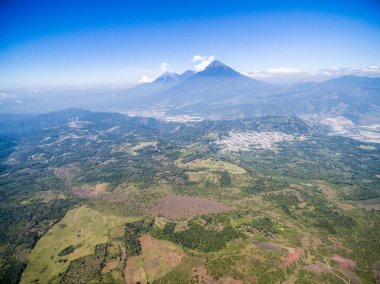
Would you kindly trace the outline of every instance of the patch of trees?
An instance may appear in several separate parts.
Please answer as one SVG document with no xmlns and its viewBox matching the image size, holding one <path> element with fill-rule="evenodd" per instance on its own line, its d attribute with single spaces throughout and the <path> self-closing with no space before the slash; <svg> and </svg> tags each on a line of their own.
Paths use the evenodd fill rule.
<svg viewBox="0 0 380 284">
<path fill-rule="evenodd" d="M 47 232 L 51 225 L 60 220 L 69 209 L 73 208 L 77 201 L 74 199 L 67 198 L 65 199 L 58 199 L 47 202 L 33 200 L 22 205 L 13 203 L 5 204 L 1 204 L 0 209 L 1 222 L 0 225 L 0 242 L 8 242 L 14 244 L 23 244 L 27 247 L 32 248 L 41 235 Z M 48 221 L 54 221 L 52 222 L 46 222 Z"/>
<path fill-rule="evenodd" d="M 74 252 L 77 247 L 78 246 L 74 246 L 70 245 L 71 246 L 66 247 L 59 252 L 58 255 L 59 256 L 63 256 L 68 255 Z"/>
<path fill-rule="evenodd" d="M 361 201 L 370 199 L 380 197 L 380 187 L 376 189 L 375 185 L 373 188 L 357 187 L 354 188 L 350 191 L 343 194 L 343 198 L 347 200 L 352 200 Z"/>
<path fill-rule="evenodd" d="M 19 283 L 22 273 L 26 267 L 26 263 L 22 262 L 13 262 L 6 266 L 5 270 L 0 271 L 0 283 L 14 284 Z"/>
<path fill-rule="evenodd" d="M 85 283 L 92 282 L 97 283 L 101 281 L 101 271 L 104 264 L 105 259 L 107 252 L 107 244 L 98 244 L 95 249 L 95 255 L 89 255 L 73 260 L 70 264 L 66 272 L 62 275 L 59 275 L 62 277 L 60 283 Z"/>
<path fill-rule="evenodd" d="M 243 188 L 243 191 L 251 194 L 255 194 L 263 192 L 267 192 L 279 190 L 286 188 L 289 184 L 286 180 L 282 179 L 279 179 L 271 177 L 258 177 L 248 186 Z"/>
<path fill-rule="evenodd" d="M 303 191 L 301 194 L 302 198 L 307 202 L 313 205 L 315 209 L 312 211 L 306 211 L 309 217 L 318 218 L 325 218 L 326 221 L 330 223 L 334 226 L 339 227 L 350 229 L 358 223 L 351 217 L 347 215 L 343 212 L 337 208 L 328 203 L 326 199 L 319 196 Z M 320 222 L 323 224 L 324 222 Z"/>
<path fill-rule="evenodd" d="M 257 231 L 262 233 L 266 236 L 268 237 L 273 235 L 274 234 L 278 233 L 278 231 L 276 227 L 277 223 L 268 217 L 266 215 L 265 217 L 261 217 L 253 220 L 253 221 L 249 223 L 245 223 L 240 226 L 240 228 L 242 228 L 250 232 L 254 232 Z"/>
<path fill-rule="evenodd" d="M 69 198 L 65 199 L 61 199 L 45 202 L 33 200 L 25 204 L 21 204 L 13 202 L 5 203 L 0 203 L 0 243 L 7 244 L 6 249 L 0 252 L 0 259 L 4 260 L 6 264 L 0 267 L 0 283 L 18 283 L 18 280 L 25 268 L 25 263 L 19 260 L 17 255 L 14 254 L 16 246 L 23 246 L 27 248 L 33 248 L 39 238 L 45 234 L 51 227 L 54 223 L 62 219 L 66 212 L 76 204 L 75 200 Z"/>
<path fill-rule="evenodd" d="M 295 217 L 294 213 L 294 209 L 298 206 L 299 202 L 298 198 L 293 194 L 289 193 L 284 193 L 286 194 L 268 194 L 264 197 L 266 200 L 274 202 L 280 208 L 289 216 Z"/>
<path fill-rule="evenodd" d="M 165 239 L 179 244 L 186 248 L 195 249 L 205 252 L 217 251 L 225 246 L 227 242 L 239 237 L 239 233 L 234 230 L 230 225 L 226 225 L 221 231 L 213 230 L 209 230 L 193 221 L 189 221 L 188 229 L 178 232 L 173 232 L 176 224 L 172 222 L 167 223 L 165 227 L 161 230 L 157 230 L 153 231 L 154 236 L 158 238 Z"/>
<path fill-rule="evenodd" d="M 141 253 L 141 244 L 139 238 L 142 235 L 150 231 L 154 223 L 154 220 L 148 219 L 144 220 L 141 220 L 130 223 L 125 224 L 125 232 L 124 237 L 125 245 L 128 256 L 133 256 L 140 255 Z"/>
<path fill-rule="evenodd" d="M 291 193 L 277 194 L 267 194 L 265 197 L 266 200 L 274 202 L 279 207 L 289 216 L 295 218 L 299 218 L 305 222 L 316 227 L 323 228 L 332 234 L 336 234 L 336 228 L 349 229 L 357 225 L 357 222 L 351 217 L 347 215 L 338 208 L 332 205 L 323 197 L 303 191 L 299 193 L 308 207 L 304 208 L 298 208 L 299 202 L 298 197 Z M 308 209 L 312 206 L 312 210 Z"/>
<path fill-rule="evenodd" d="M 269 234 L 276 233 L 276 223 L 272 221 L 269 217 L 266 216 L 252 221 L 252 226 L 257 230 L 266 234 Z"/>
<path fill-rule="evenodd" d="M 227 171 L 223 171 L 220 175 L 220 185 L 223 187 L 231 187 L 232 184 L 230 175 L 229 174 Z"/>
</svg>

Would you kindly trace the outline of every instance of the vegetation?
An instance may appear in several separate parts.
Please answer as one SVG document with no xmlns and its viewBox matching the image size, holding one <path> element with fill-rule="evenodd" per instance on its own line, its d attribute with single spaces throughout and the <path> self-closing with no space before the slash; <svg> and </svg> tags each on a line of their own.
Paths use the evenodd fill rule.
<svg viewBox="0 0 380 284">
<path fill-rule="evenodd" d="M 104 260 L 107 250 L 107 244 L 101 244 L 96 246 L 95 251 L 95 255 L 89 255 L 73 260 L 67 270 L 62 277 L 61 283 L 87 283 L 91 281 L 99 282 L 101 280 L 100 275 Z"/>
<path fill-rule="evenodd" d="M 43 279 L 47 281 L 62 276 L 69 266 L 72 260 L 89 255 L 95 254 L 97 244 L 107 243 L 110 239 L 109 232 L 116 228 L 121 227 L 128 221 L 133 221 L 133 219 L 126 219 L 118 216 L 110 215 L 106 215 L 85 206 L 81 206 L 68 212 L 62 220 L 56 224 L 39 240 L 29 256 L 28 264 L 21 278 L 21 283 L 30 283 L 37 279 Z M 71 246 L 76 248 L 71 254 L 61 255 L 63 251 L 67 251 Z"/>
<path fill-rule="evenodd" d="M 188 222 L 188 228 L 185 230 L 175 232 L 174 229 L 177 223 L 173 222 L 167 223 L 163 230 L 157 230 L 153 231 L 153 235 L 158 238 L 166 239 L 179 244 L 186 248 L 195 249 L 205 252 L 209 252 L 219 250 L 221 249 L 231 240 L 239 237 L 239 235 L 229 224 L 220 230 L 214 230 L 208 229 L 194 221 Z"/>
<path fill-rule="evenodd" d="M 149 235 L 145 235 L 140 238 L 142 250 L 141 255 L 129 257 L 127 261 L 126 272 L 126 279 L 128 283 L 151 283 L 163 277 L 180 265 L 184 254 L 182 248 L 168 241 L 156 239 Z"/>
<path fill-rule="evenodd" d="M 76 247 L 71 245 L 67 247 L 66 247 L 58 253 L 58 256 L 64 256 L 70 254 L 74 252 L 76 248 Z"/>
<path fill-rule="evenodd" d="M 154 220 L 139 220 L 141 221 L 136 221 L 131 223 L 127 223 L 125 227 L 125 243 L 127 254 L 130 256 L 140 255 L 141 253 L 141 244 L 139 238 L 142 234 L 149 232 L 154 223 Z"/>
<path fill-rule="evenodd" d="M 249 186 L 243 188 L 243 191 L 251 194 L 255 194 L 264 192 L 268 192 L 272 191 L 279 190 L 286 188 L 289 184 L 286 180 L 282 179 L 276 179 L 272 177 L 259 177 L 253 180 L 253 182 L 249 184 Z"/>
<path fill-rule="evenodd" d="M 374 283 L 372 271 L 380 253 L 380 217 L 378 212 L 361 209 L 356 206 L 357 202 L 371 201 L 371 208 L 377 208 L 380 194 L 379 163 L 379 147 L 341 137 L 326 136 L 295 118 L 272 117 L 227 121 L 190 122 L 185 124 L 163 123 L 152 119 L 130 118 L 115 114 L 100 114 L 72 110 L 57 114 L 51 114 L 26 124 L 3 125 L 0 131 L 0 162 L 0 283 L 31 283 L 35 282 L 68 283 L 122 283 L 128 275 L 124 274 L 123 267 L 130 265 L 130 274 L 137 275 L 136 269 L 144 272 L 151 283 L 190 283 L 200 279 L 206 280 L 233 279 L 246 282 L 277 283 L 295 277 L 299 283 L 334 283 L 342 280 L 349 281 L 349 276 L 331 257 L 335 255 L 354 261 L 356 268 L 349 271 L 366 283 Z M 222 153 L 214 143 L 216 139 L 228 134 L 232 129 L 246 131 L 279 131 L 290 134 L 305 134 L 307 139 L 277 143 L 273 149 L 260 149 L 237 153 Z M 222 213 L 198 216 L 175 213 L 165 217 L 152 210 L 164 198 L 175 200 L 176 196 L 213 200 L 226 207 Z M 328 265 L 331 269 L 320 275 L 312 271 L 316 261 L 323 268 Z M 67 122 L 72 116 L 86 122 L 76 127 L 68 127 Z M 284 267 L 288 254 L 296 260 Z M 187 211 L 190 205 L 170 209 Z M 107 185 L 97 191 L 99 184 Z M 172 252 L 176 261 L 170 262 Z"/>
</svg>

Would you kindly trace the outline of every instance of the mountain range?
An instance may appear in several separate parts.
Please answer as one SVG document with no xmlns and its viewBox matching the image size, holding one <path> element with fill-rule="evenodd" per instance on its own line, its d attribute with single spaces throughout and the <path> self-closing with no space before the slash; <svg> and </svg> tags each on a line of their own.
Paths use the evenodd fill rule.
<svg viewBox="0 0 380 284">
<path fill-rule="evenodd" d="M 265 115 L 294 115 L 309 119 L 321 120 L 330 117 L 342 116 L 357 124 L 380 123 L 380 78 L 373 78 L 353 76 L 347 76 L 316 83 L 306 83 L 289 86 L 285 86 L 267 83 L 247 77 L 236 71 L 219 61 L 214 61 L 204 70 L 197 73 L 187 71 L 181 75 L 173 73 L 165 73 L 151 83 L 142 84 L 136 87 L 120 93 L 118 97 L 120 108 L 128 108 L 161 109 L 170 114 L 184 114 L 219 119 L 225 119 L 251 117 Z"/>
<path fill-rule="evenodd" d="M 166 116 L 188 116 L 212 119 L 231 119 L 256 117 L 264 115 L 277 115 L 298 116 L 308 121 L 318 122 L 331 118 L 342 117 L 354 125 L 366 125 L 380 123 L 380 78 L 374 78 L 354 76 L 346 76 L 322 82 L 313 82 L 291 85 L 282 85 L 264 82 L 250 78 L 236 71 L 219 61 L 214 61 L 202 71 L 196 72 L 189 70 L 181 74 L 166 72 L 150 83 L 144 83 L 128 89 L 74 90 L 67 92 L 56 91 L 49 94 L 40 96 L 24 94 L 19 94 L 0 100 L 0 113 L 38 113 L 61 110 L 68 108 L 80 108 L 98 111 L 109 111 L 141 115 L 152 115 L 156 113 Z"/>
</svg>

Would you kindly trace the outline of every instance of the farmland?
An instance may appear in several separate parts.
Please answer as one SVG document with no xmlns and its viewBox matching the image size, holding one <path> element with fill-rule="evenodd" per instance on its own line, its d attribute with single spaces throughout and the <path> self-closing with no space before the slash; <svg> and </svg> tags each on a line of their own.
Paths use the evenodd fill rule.
<svg viewBox="0 0 380 284">
<path fill-rule="evenodd" d="M 380 260 L 379 169 L 379 145 L 326 134 L 317 129 L 308 128 L 300 121 L 283 117 L 267 117 L 243 121 L 167 123 L 141 118 L 128 118 L 122 115 L 69 112 L 64 115 L 82 117 L 76 127 L 69 126 L 66 119 L 60 122 L 62 115 L 57 115 L 57 125 L 38 127 L 26 134 L 20 130 L 14 134 L 2 134 L 1 171 L 1 224 L 0 277 L 4 283 L 272 283 L 373 283 L 378 277 L 378 264 Z M 240 147 L 234 139 L 228 140 L 231 133 L 249 133 L 240 140 L 255 138 L 255 143 L 267 143 L 271 136 L 270 147 L 249 146 L 232 151 L 222 151 L 228 147 Z M 278 131 L 285 135 L 276 137 Z"/>
</svg>

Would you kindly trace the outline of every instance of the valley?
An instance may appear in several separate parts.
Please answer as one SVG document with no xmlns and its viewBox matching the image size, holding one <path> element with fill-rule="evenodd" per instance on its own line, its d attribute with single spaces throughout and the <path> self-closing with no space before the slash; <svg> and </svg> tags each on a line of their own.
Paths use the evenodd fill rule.
<svg viewBox="0 0 380 284">
<path fill-rule="evenodd" d="M 377 264 L 380 260 L 380 217 L 378 208 L 380 192 L 379 145 L 340 136 L 333 136 L 317 127 L 310 126 L 299 118 L 284 116 L 269 116 L 223 121 L 188 121 L 184 123 L 163 121 L 142 117 L 130 117 L 115 113 L 103 113 L 73 109 L 24 119 L 0 128 L 1 156 L 1 223 L 0 278 L 6 283 L 167 283 L 374 283 L 378 274 Z"/>
</svg>

